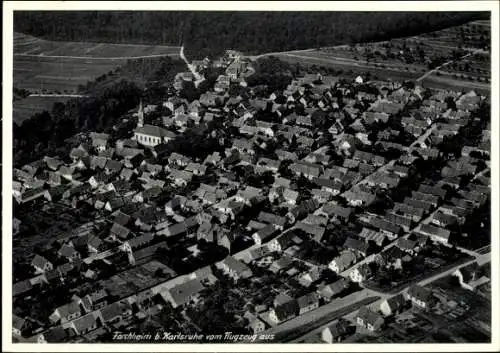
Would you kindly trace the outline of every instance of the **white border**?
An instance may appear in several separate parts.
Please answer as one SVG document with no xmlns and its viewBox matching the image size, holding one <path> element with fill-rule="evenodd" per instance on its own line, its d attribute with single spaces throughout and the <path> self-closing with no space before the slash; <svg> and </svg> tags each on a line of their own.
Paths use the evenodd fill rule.
<svg viewBox="0 0 500 353">
<path fill-rule="evenodd" d="M 492 215 L 499 215 L 499 154 L 499 108 L 498 104 L 499 90 L 498 82 L 499 74 L 499 6 L 497 1 L 422 1 L 418 2 L 390 1 L 325 2 L 315 1 L 294 2 L 292 7 L 289 2 L 267 1 L 222 2 L 204 1 L 180 2 L 155 2 L 123 1 L 119 2 L 75 1 L 14 1 L 3 3 L 3 128 L 2 171 L 3 175 L 2 222 L 3 235 L 2 254 L 2 320 L 2 350 L 10 352 L 21 351 L 37 351 L 41 352 L 60 351 L 88 352 L 97 350 L 105 352 L 172 351 L 184 352 L 195 351 L 209 352 L 262 351 L 300 352 L 348 351 L 383 352 L 406 351 L 439 351 L 448 352 L 471 351 L 499 351 L 499 280 L 498 276 L 499 260 L 498 217 L 492 217 L 492 253 L 496 255 L 492 257 L 492 344 L 340 344 L 336 345 L 318 344 L 166 344 L 12 344 L 12 318 L 12 280 L 11 263 L 12 241 L 12 169 L 12 56 L 13 34 L 12 19 L 14 10 L 221 10 L 324 11 L 491 11 L 491 36 L 492 40 L 491 63 L 492 141 L 491 147 Z"/>
</svg>

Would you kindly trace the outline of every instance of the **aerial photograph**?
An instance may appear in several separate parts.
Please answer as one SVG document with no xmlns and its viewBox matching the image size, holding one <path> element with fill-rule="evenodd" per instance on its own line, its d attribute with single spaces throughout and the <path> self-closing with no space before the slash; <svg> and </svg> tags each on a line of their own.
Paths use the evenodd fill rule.
<svg viewBox="0 0 500 353">
<path fill-rule="evenodd" d="M 426 12 L 282 11 L 96 11 L 20 11 L 13 11 L 12 150 L 12 197 L 12 230 L 12 343 L 55 343 L 204 343 L 246 344 L 265 343 L 326 344 L 429 343 L 492 343 L 491 247 L 491 13 L 487 11 Z"/>
</svg>

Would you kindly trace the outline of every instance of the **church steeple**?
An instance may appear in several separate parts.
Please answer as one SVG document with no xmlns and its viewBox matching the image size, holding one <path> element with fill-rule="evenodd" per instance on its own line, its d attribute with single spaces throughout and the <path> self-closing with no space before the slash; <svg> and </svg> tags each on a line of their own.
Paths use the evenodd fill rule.
<svg viewBox="0 0 500 353">
<path fill-rule="evenodd" d="M 138 112 L 138 118 L 137 127 L 143 127 L 144 125 L 144 114 L 142 100 L 141 98 Z"/>
</svg>

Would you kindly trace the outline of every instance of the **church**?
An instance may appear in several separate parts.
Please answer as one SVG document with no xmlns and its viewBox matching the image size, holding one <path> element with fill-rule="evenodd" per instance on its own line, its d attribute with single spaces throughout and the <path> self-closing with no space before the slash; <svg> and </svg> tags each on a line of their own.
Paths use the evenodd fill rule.
<svg viewBox="0 0 500 353">
<path fill-rule="evenodd" d="M 138 114 L 137 112 L 138 120 L 137 126 L 134 132 L 134 139 L 140 144 L 150 147 L 154 147 L 160 144 L 168 142 L 176 137 L 175 133 L 158 126 L 148 124 L 144 124 L 144 111 L 143 106 L 141 100 L 139 107 Z"/>
</svg>

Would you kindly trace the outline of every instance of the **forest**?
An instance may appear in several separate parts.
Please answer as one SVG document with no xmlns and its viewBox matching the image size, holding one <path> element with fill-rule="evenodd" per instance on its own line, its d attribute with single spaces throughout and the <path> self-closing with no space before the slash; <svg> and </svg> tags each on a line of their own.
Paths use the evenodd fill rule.
<svg viewBox="0 0 500 353">
<path fill-rule="evenodd" d="M 206 56 L 215 57 L 227 49 L 236 49 L 248 54 L 293 50 L 362 42 L 379 41 L 397 37 L 404 37 L 437 30 L 462 24 L 472 20 L 489 18 L 488 12 L 292 12 L 232 12 L 214 11 L 206 12 L 170 11 L 166 12 L 154 11 L 80 11 L 76 12 L 46 11 L 27 11 L 14 13 L 14 30 L 46 39 L 61 41 L 89 41 L 96 42 L 174 45 L 185 44 L 188 59 L 198 59 Z"/>
</svg>

